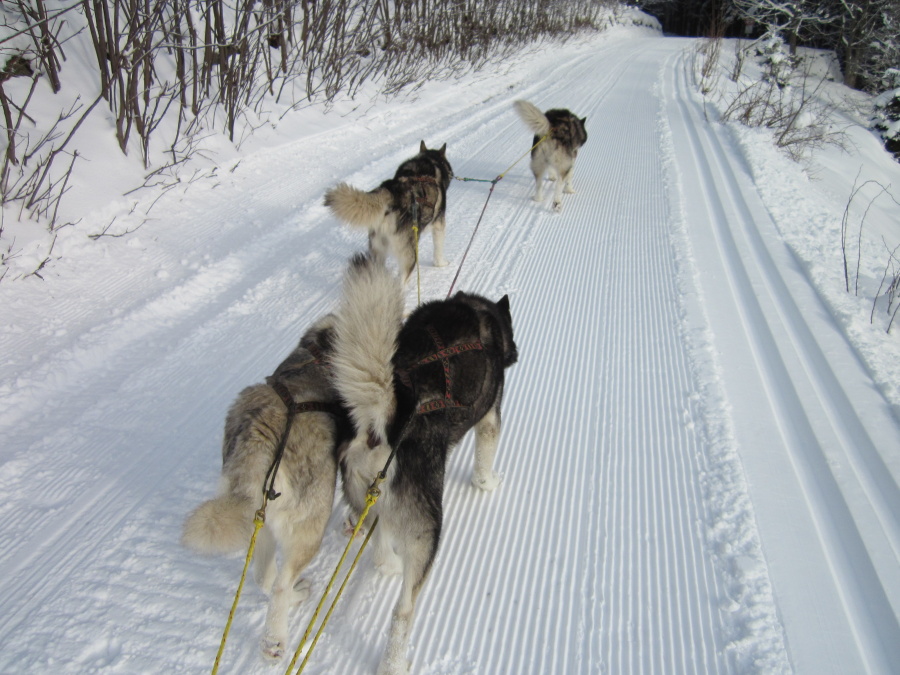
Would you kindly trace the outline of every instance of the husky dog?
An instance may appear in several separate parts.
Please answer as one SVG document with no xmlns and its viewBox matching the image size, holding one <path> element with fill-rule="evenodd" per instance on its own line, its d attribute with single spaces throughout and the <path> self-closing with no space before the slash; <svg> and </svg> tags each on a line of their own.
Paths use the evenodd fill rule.
<svg viewBox="0 0 900 675">
<path fill-rule="evenodd" d="M 543 112 L 528 101 L 519 100 L 514 103 L 516 111 L 528 127 L 534 134 L 533 143 L 537 143 L 543 137 L 549 134 L 548 138 L 531 150 L 531 169 L 535 178 L 536 186 L 533 200 L 539 202 L 543 202 L 543 176 L 549 167 L 549 177 L 556 182 L 552 208 L 558 211 L 562 209 L 562 192 L 573 193 L 572 180 L 578 149 L 585 144 L 587 137 L 585 126 L 586 118 L 579 118 L 567 109 L 553 109 Z"/>
<path fill-rule="evenodd" d="M 403 323 L 403 298 L 401 282 L 370 254 L 354 257 L 344 278 L 342 303 L 336 312 L 333 363 L 334 384 L 347 407 L 357 433 L 339 459 L 346 502 L 357 516 L 364 509 L 367 490 L 394 451 L 395 455 L 381 486 L 381 495 L 369 515 L 379 519 L 375 540 L 375 564 L 383 573 L 404 575 L 399 599 L 394 611 L 387 645 L 378 671 L 382 675 L 406 673 L 409 666 L 406 654 L 415 604 L 435 557 L 442 528 L 442 501 L 446 463 L 451 449 L 473 426 L 477 432 L 473 484 L 484 490 L 493 490 L 501 481 L 492 468 L 500 431 L 504 369 L 517 361 L 508 296 L 497 302 L 460 292 L 451 299 L 423 304 Z"/>
<path fill-rule="evenodd" d="M 367 192 L 342 183 L 326 192 L 325 203 L 338 218 L 353 226 L 369 228 L 369 250 L 382 260 L 391 251 L 398 261 L 406 283 L 409 279 L 417 260 L 416 234 L 413 229 L 418 224 L 419 236 L 425 228 L 431 225 L 435 267 L 442 267 L 448 264 L 444 256 L 446 194 L 452 175 L 452 169 L 446 158 L 446 143 L 438 150 L 428 149 L 422 140 L 419 154 L 403 162 L 398 168 L 393 178 L 385 181 L 372 191 Z"/>
<path fill-rule="evenodd" d="M 270 597 L 261 649 L 266 657 L 280 659 L 287 643 L 289 609 L 309 596 L 309 582 L 299 576 L 318 550 L 332 510 L 336 480 L 338 446 L 352 436 L 351 424 L 330 383 L 327 360 L 331 351 L 333 315 L 328 315 L 311 327 L 294 350 L 263 383 L 244 388 L 226 415 L 223 445 L 223 464 L 218 497 L 201 504 L 185 521 L 181 543 L 202 554 L 222 554 L 246 550 L 254 529 L 254 513 L 260 508 L 278 444 L 284 442 L 283 456 L 276 470 L 267 508 L 266 521 L 256 540 L 254 575 L 258 584 Z M 288 435 L 284 440 L 289 404 L 294 408 Z M 276 545 L 281 548 L 281 566 L 276 565 Z"/>
</svg>

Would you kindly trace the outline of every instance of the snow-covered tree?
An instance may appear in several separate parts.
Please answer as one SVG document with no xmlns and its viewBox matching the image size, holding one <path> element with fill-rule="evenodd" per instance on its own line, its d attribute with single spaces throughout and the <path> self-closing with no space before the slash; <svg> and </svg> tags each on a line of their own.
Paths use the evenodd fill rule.
<svg viewBox="0 0 900 675">
<path fill-rule="evenodd" d="M 850 87 L 876 89 L 881 76 L 887 68 L 900 65 L 897 61 L 897 42 L 898 18 L 900 14 L 900 4 L 895 0 L 830 0 L 827 4 L 835 19 L 829 31 L 832 45 L 837 51 L 843 62 L 845 82 Z"/>
<path fill-rule="evenodd" d="M 762 24 L 767 33 L 780 36 L 790 45 L 792 55 L 799 44 L 808 44 L 835 49 L 843 65 L 845 82 L 848 86 L 875 90 L 882 87 L 880 82 L 887 69 L 900 67 L 900 0 L 826 0 L 822 2 L 807 0 L 731 0 L 733 10 L 742 18 Z"/>
<path fill-rule="evenodd" d="M 782 37 L 790 46 L 790 53 L 795 55 L 797 46 L 805 36 L 822 31 L 832 22 L 833 17 L 828 7 L 828 3 L 816 2 L 809 0 L 732 0 L 733 7 L 738 16 L 744 19 L 762 25 L 768 35 Z"/>
</svg>

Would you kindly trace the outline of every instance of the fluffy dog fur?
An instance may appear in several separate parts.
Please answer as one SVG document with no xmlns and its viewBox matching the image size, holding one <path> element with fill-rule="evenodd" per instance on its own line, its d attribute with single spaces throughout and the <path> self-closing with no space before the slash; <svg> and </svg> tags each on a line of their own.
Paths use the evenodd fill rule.
<svg viewBox="0 0 900 675">
<path fill-rule="evenodd" d="M 430 224 L 434 251 L 434 265 L 440 267 L 448 264 L 444 256 L 446 194 L 452 175 L 452 169 L 446 158 L 446 143 L 438 150 L 428 149 L 422 140 L 419 154 L 403 162 L 398 168 L 393 178 L 385 181 L 369 193 L 342 182 L 326 193 L 325 203 L 338 218 L 351 225 L 369 229 L 370 252 L 383 259 L 391 251 L 398 261 L 405 281 L 409 280 L 416 261 L 416 242 L 413 228 L 418 221 L 419 237 Z"/>
<path fill-rule="evenodd" d="M 572 183 L 575 162 L 579 148 L 585 144 L 587 137 L 585 126 L 586 118 L 579 118 L 566 109 L 551 109 L 544 113 L 528 101 L 520 100 L 514 103 L 515 109 L 526 125 L 534 133 L 533 144 L 549 133 L 549 137 L 531 151 L 531 169 L 535 178 L 535 193 L 533 199 L 538 202 L 543 202 L 543 178 L 548 169 L 550 178 L 556 181 L 553 200 L 553 208 L 558 211 L 562 209 L 562 193 L 575 193 Z"/>
<path fill-rule="evenodd" d="M 285 427 L 287 412 L 284 402 L 270 385 L 278 379 L 297 402 L 312 401 L 335 404 L 336 415 L 323 412 L 296 412 L 273 487 L 281 496 L 268 501 L 265 526 L 259 531 L 254 559 L 254 575 L 259 586 L 270 596 L 261 648 L 265 656 L 276 660 L 282 657 L 287 641 L 288 610 L 309 595 L 309 583 L 299 577 L 319 548 L 332 509 L 336 482 L 338 445 L 347 440 L 352 427 L 330 383 L 327 364 L 317 360 L 315 354 L 327 358 L 331 351 L 333 317 L 328 315 L 314 325 L 303 337 L 297 347 L 264 384 L 252 385 L 241 392 L 227 414 L 223 442 L 223 463 L 218 497 L 201 504 L 185 521 L 181 543 L 202 554 L 222 554 L 246 550 L 253 532 L 255 511 L 261 507 L 265 479 Z M 276 546 L 281 549 L 281 565 L 276 565 Z"/>
<path fill-rule="evenodd" d="M 472 427 L 477 431 L 473 485 L 491 491 L 500 481 L 492 466 L 500 432 L 500 409 L 504 385 L 504 369 L 517 361 L 508 297 L 495 303 L 480 296 L 458 293 L 452 299 L 423 304 L 402 323 L 403 297 L 400 281 L 370 255 L 353 259 L 344 279 L 342 304 L 336 313 L 333 364 L 335 386 L 348 408 L 357 433 L 339 459 L 345 498 L 357 516 L 364 508 L 366 492 L 394 447 L 396 454 L 381 489 L 382 493 L 369 516 L 380 518 L 375 538 L 375 564 L 384 573 L 404 576 L 379 674 L 395 675 L 409 671 L 406 655 L 416 601 L 435 558 L 442 528 L 444 476 L 449 452 Z"/>
</svg>

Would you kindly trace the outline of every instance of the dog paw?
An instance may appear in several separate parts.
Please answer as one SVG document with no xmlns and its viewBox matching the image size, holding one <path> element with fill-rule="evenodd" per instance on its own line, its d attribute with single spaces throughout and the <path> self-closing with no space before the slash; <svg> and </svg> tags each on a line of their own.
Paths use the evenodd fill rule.
<svg viewBox="0 0 900 675">
<path fill-rule="evenodd" d="M 434 266 L 437 267 L 444 267 L 449 265 L 449 262 L 445 259 L 436 259 L 434 262 Z"/>
<path fill-rule="evenodd" d="M 274 662 L 282 659 L 285 652 L 286 639 L 278 639 L 273 636 L 267 634 L 262 637 L 260 645 L 262 654 L 266 659 Z"/>
<path fill-rule="evenodd" d="M 566 188 L 564 190 L 565 193 L 570 194 L 576 194 L 576 191 L 570 186 L 566 186 Z"/>
<path fill-rule="evenodd" d="M 405 659 L 401 659 L 398 661 L 392 659 L 388 662 L 382 662 L 377 671 L 377 675 L 408 675 L 411 671 L 411 661 Z"/>
<path fill-rule="evenodd" d="M 560 201 L 554 201 L 552 205 L 554 211 L 558 213 L 561 212 L 562 208 L 562 202 Z"/>
<path fill-rule="evenodd" d="M 489 492 L 494 491 L 500 484 L 502 480 L 501 476 L 497 472 L 491 471 L 487 475 L 479 476 L 473 476 L 472 481 L 473 486 L 484 491 Z"/>
<path fill-rule="evenodd" d="M 540 195 L 535 194 L 532 198 L 532 201 L 539 203 L 543 201 L 543 197 Z"/>
</svg>

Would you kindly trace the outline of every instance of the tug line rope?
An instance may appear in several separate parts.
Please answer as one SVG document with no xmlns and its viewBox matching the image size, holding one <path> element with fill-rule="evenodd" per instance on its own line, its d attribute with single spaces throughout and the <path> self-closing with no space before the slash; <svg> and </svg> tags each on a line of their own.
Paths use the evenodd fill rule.
<svg viewBox="0 0 900 675">
<path fill-rule="evenodd" d="M 446 297 L 450 297 L 461 272 L 462 268 L 482 220 L 495 187 L 505 176 L 510 170 L 535 149 L 545 140 L 549 137 L 549 133 L 542 137 L 528 150 L 524 153 L 504 171 L 495 178 L 491 180 L 465 177 L 461 178 L 454 176 L 454 179 L 465 182 L 489 182 L 491 186 L 480 215 L 461 260 Z"/>
</svg>

